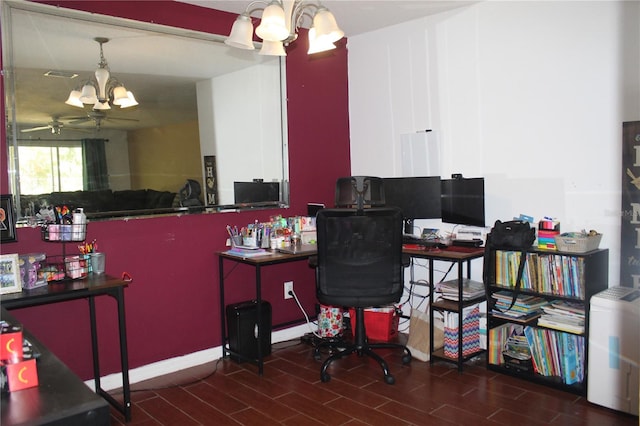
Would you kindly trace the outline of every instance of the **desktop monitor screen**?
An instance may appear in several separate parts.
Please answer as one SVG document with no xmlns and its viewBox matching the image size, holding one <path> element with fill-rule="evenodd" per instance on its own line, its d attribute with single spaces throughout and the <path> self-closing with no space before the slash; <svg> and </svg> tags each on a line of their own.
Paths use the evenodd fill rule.
<svg viewBox="0 0 640 426">
<path fill-rule="evenodd" d="M 271 202 L 277 202 L 280 200 L 279 187 L 279 182 L 234 182 L 234 200 L 236 204 Z"/>
<path fill-rule="evenodd" d="M 441 214 L 441 188 L 439 175 L 430 177 L 410 177 L 384 178 L 383 181 L 386 205 L 399 207 L 402 210 L 404 219 L 423 219 L 440 218 Z"/>
<path fill-rule="evenodd" d="M 441 181 L 442 193 L 441 202 L 442 222 L 463 225 L 485 227 L 484 178 L 461 178 L 459 179 L 447 179 Z"/>
</svg>

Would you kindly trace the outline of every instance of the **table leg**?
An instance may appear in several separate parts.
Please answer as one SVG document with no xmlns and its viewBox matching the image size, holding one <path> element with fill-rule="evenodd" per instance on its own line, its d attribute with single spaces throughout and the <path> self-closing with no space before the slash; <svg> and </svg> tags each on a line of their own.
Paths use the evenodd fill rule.
<svg viewBox="0 0 640 426">
<path fill-rule="evenodd" d="M 263 370 L 264 364 L 262 350 L 262 340 L 263 334 L 262 325 L 261 284 L 261 270 L 260 265 L 255 265 L 256 277 L 256 286 L 257 316 L 257 353 L 258 371 L 259 375 L 263 375 Z"/>
<path fill-rule="evenodd" d="M 219 279 L 220 301 L 220 313 L 221 335 L 222 357 L 224 358 L 228 355 L 227 348 L 226 320 L 225 313 L 224 288 L 224 261 L 223 257 L 219 256 Z"/>
<path fill-rule="evenodd" d="M 458 324 L 458 371 L 462 373 L 463 365 L 463 315 L 464 311 L 463 306 L 463 296 L 462 298 L 464 281 L 463 270 L 464 262 L 457 262 L 458 266 L 458 278 L 459 296 L 458 301 L 459 305 Z"/>
<path fill-rule="evenodd" d="M 89 306 L 90 320 L 91 342 L 92 346 L 93 366 L 93 374 L 94 376 L 95 390 L 97 394 L 101 388 L 100 382 L 101 378 L 99 360 L 99 352 L 98 337 L 96 321 L 95 302 L 94 297 L 90 296 L 88 299 Z"/>
<path fill-rule="evenodd" d="M 117 297 L 119 329 L 120 350 L 123 387 L 123 393 L 124 415 L 127 422 L 131 420 L 131 403 L 128 358 L 128 349 L 126 329 L 126 323 L 124 297 L 124 287 L 117 287 Z"/>
<path fill-rule="evenodd" d="M 117 303 L 120 352 L 120 356 L 122 375 L 123 403 L 121 404 L 108 393 L 101 388 L 100 377 L 99 352 L 95 304 L 93 295 L 88 298 L 89 302 L 92 347 L 93 355 L 93 362 L 95 389 L 96 393 L 104 398 L 121 412 L 125 418 L 126 423 L 131 420 L 131 398 L 128 359 L 128 350 L 126 332 L 126 323 L 124 299 L 124 287 L 119 287 L 109 294 L 115 298 Z"/>
<path fill-rule="evenodd" d="M 433 364 L 434 360 L 432 355 L 435 349 L 434 346 L 434 310 L 432 307 L 434 300 L 434 295 L 435 285 L 433 281 L 434 277 L 434 273 L 433 268 L 434 263 L 433 259 L 428 259 L 429 269 L 429 317 L 430 325 L 429 342 L 430 360 L 430 364 Z"/>
</svg>

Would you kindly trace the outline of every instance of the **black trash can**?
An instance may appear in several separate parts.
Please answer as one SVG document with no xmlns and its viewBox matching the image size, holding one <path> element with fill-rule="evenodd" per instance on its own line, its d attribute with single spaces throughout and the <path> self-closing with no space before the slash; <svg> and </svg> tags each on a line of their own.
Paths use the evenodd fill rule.
<svg viewBox="0 0 640 426">
<path fill-rule="evenodd" d="M 256 300 L 227 305 L 226 307 L 227 325 L 229 341 L 229 349 L 233 352 L 247 358 L 253 359 L 257 359 L 258 353 L 257 329 L 258 325 L 258 305 Z M 271 304 L 266 301 L 262 301 L 261 306 L 261 319 L 260 323 L 262 338 L 262 346 L 261 348 L 263 357 L 271 354 L 272 311 Z M 237 362 L 247 361 L 231 353 L 230 358 Z"/>
</svg>

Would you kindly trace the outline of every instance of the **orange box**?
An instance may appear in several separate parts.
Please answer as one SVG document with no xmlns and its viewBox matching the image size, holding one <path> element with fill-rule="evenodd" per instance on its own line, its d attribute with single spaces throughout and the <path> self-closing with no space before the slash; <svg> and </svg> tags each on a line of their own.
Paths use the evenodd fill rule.
<svg viewBox="0 0 640 426">
<path fill-rule="evenodd" d="M 3 361 L 3 364 L 1 368 L 3 376 L 6 376 L 5 386 L 7 386 L 9 392 L 12 392 L 38 386 L 38 379 L 36 361 L 34 358 L 29 360 L 23 360 L 15 362 Z"/>
<path fill-rule="evenodd" d="M 398 331 L 399 317 L 396 313 L 395 307 L 386 307 L 384 308 L 369 308 L 365 309 L 364 316 L 365 327 L 367 338 L 373 340 L 388 341 L 397 335 Z M 355 309 L 351 308 L 349 310 L 352 333 L 355 329 L 355 318 L 356 314 Z"/>
<path fill-rule="evenodd" d="M 8 360 L 15 361 L 22 359 L 23 355 L 23 335 L 21 326 L 12 325 L 8 323 L 4 323 L 0 329 L 0 361 Z"/>
</svg>

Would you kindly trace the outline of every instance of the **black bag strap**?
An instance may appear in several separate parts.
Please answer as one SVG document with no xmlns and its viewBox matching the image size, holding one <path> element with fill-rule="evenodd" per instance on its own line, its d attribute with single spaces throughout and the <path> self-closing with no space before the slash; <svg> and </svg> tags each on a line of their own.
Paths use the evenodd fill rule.
<svg viewBox="0 0 640 426">
<path fill-rule="evenodd" d="M 491 295 L 489 291 L 489 287 L 490 285 L 488 273 L 490 265 L 491 253 L 492 249 L 494 251 L 498 249 L 491 244 L 491 234 L 488 234 L 485 246 L 485 251 L 483 269 L 483 278 L 485 285 L 486 301 L 491 304 L 491 308 L 503 312 L 509 311 L 512 308 L 516 301 L 521 288 L 522 279 L 526 262 L 527 251 L 525 250 L 520 251 L 520 256 L 516 281 L 515 286 L 512 292 L 512 299 L 508 308 L 503 311 L 495 307 L 495 303 L 491 303 Z M 494 261 L 495 263 L 495 256 Z"/>
</svg>

